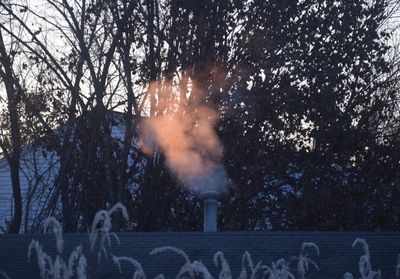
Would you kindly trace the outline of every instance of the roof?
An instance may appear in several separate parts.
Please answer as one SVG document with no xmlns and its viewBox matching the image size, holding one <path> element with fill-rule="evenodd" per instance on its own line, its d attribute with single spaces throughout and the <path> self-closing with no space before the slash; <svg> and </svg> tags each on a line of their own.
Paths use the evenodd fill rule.
<svg viewBox="0 0 400 279">
<path fill-rule="evenodd" d="M 222 251 L 229 263 L 234 278 L 238 278 L 242 267 L 241 260 L 245 251 L 249 251 L 255 264 L 260 261 L 270 266 L 272 262 L 282 258 L 288 259 L 292 256 L 298 256 L 303 242 L 313 242 L 319 246 L 320 253 L 319 257 L 312 249 L 307 250 L 310 256 L 318 265 L 319 271 L 310 266 L 310 270 L 306 274 L 306 278 L 313 279 L 327 279 L 342 278 L 346 272 L 352 273 L 355 279 L 360 277 L 358 264 L 361 257 L 364 253 L 362 246 L 351 247 L 353 242 L 358 237 L 364 238 L 368 243 L 370 248 L 372 269 L 376 270 L 380 269 L 382 273 L 382 278 L 396 279 L 395 272 L 396 262 L 400 249 L 400 232 L 242 232 L 224 232 L 212 233 L 193 232 L 189 233 L 134 233 L 118 234 L 121 244 L 114 243 L 109 252 L 117 256 L 126 256 L 134 258 L 141 263 L 148 279 L 163 273 L 166 278 L 175 278 L 180 268 L 185 262 L 183 257 L 171 252 L 166 252 L 155 255 L 149 255 L 150 251 L 157 247 L 168 245 L 183 249 L 188 255 L 191 261 L 201 260 L 215 278 L 219 277 L 220 269 L 215 267 L 212 256 L 218 251 Z M 29 264 L 27 260 L 27 247 L 32 239 L 37 239 L 43 246 L 44 251 L 50 253 L 54 260 L 55 240 L 52 235 L 5 235 L 0 235 L 0 270 L 5 272 L 12 278 L 40 278 L 35 252 Z M 65 234 L 64 239 L 65 243 L 64 247 L 65 255 L 69 254 L 75 246 L 82 244 L 84 253 L 88 260 L 88 278 L 132 278 L 134 267 L 126 262 L 122 263 L 122 273 L 118 273 L 118 267 L 110 260 L 101 259 L 101 264 L 97 262 L 97 251 L 91 252 L 87 234 Z M 296 275 L 297 262 L 293 260 L 290 265 L 292 272 Z"/>
</svg>

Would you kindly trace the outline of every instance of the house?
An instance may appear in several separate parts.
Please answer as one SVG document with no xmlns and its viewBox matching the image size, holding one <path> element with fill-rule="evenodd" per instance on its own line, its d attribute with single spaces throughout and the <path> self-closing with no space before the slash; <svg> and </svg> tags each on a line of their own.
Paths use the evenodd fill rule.
<svg viewBox="0 0 400 279">
<path fill-rule="evenodd" d="M 32 227 L 34 230 L 39 227 L 42 220 L 50 215 L 46 208 L 50 201 L 58 204 L 54 207 L 57 211 L 61 206 L 59 199 L 59 193 L 56 193 L 54 184 L 59 170 L 59 158 L 56 152 L 46 150 L 40 146 L 33 146 L 29 145 L 22 148 L 20 164 L 20 179 L 23 211 L 22 222 L 20 232 L 30 232 Z M 9 166 L 6 158 L 0 158 L 0 232 L 4 232 L 13 215 L 13 194 Z M 110 122 L 112 135 L 116 139 L 123 141 L 125 133 L 124 119 L 124 115 L 119 112 L 112 111 L 110 114 L 112 118 Z M 79 116 L 76 121 L 79 121 Z M 62 131 L 62 128 L 57 129 Z"/>
<path fill-rule="evenodd" d="M 24 148 L 21 155 L 20 168 L 20 181 L 23 205 L 23 212 L 21 228 L 21 232 L 27 232 L 31 226 L 37 223 L 37 219 L 43 214 L 45 201 L 50 199 L 53 194 L 54 186 L 54 180 L 56 176 L 58 168 L 58 158 L 55 153 L 44 153 L 43 148 L 30 146 Z M 6 159 L 2 158 L 0 161 L 0 227 L 3 232 L 7 227 L 7 223 L 12 219 L 13 213 L 13 196 L 9 165 Z"/>
<path fill-rule="evenodd" d="M 381 278 L 396 279 L 396 260 L 400 251 L 400 232 L 394 232 L 222 232 L 214 233 L 192 232 L 182 233 L 136 233 L 118 234 L 120 246 L 114 240 L 111 247 L 106 246 L 108 253 L 108 261 L 103 255 L 98 262 L 98 246 L 91 252 L 87 234 L 64 234 L 64 258 L 68 261 L 68 256 L 76 245 L 82 244 L 83 253 L 88 260 L 87 269 L 88 278 L 132 278 L 135 270 L 134 266 L 126 261 L 121 261 L 121 274 L 116 264 L 112 260 L 111 255 L 130 257 L 138 261 L 141 265 L 147 278 L 154 278 L 162 273 L 165 278 L 175 278 L 181 268 L 185 263 L 184 257 L 170 250 L 154 254 L 149 253 L 155 248 L 165 246 L 175 247 L 183 250 L 188 256 L 191 262 L 200 260 L 214 278 L 230 278 L 228 277 L 219 277 L 221 270 L 221 256 L 217 260 L 218 267 L 216 267 L 212 257 L 219 251 L 223 252 L 224 257 L 228 262 L 233 278 L 238 278 L 241 273 L 243 278 L 251 278 L 251 270 L 249 258 L 253 261 L 254 267 L 259 261 L 272 268 L 272 263 L 282 258 L 289 262 L 290 271 L 297 277 L 298 257 L 304 242 L 312 242 L 319 246 L 319 256 L 314 248 L 308 247 L 302 252 L 317 264 L 318 270 L 310 263 L 304 278 L 313 279 L 329 279 L 344 278 L 344 273 L 351 273 L 354 278 L 367 278 L 360 275 L 359 267 L 360 259 L 365 253 L 364 249 L 361 243 L 351 247 L 356 238 L 364 238 L 369 245 L 371 270 L 381 272 Z M 10 278 L 40 278 L 36 255 L 33 251 L 29 264 L 27 257 L 28 246 L 32 239 L 38 240 L 45 251 L 54 259 L 56 243 L 54 236 L 48 234 L 44 235 L 29 234 L 19 235 L 12 235 L 2 234 L 0 238 L 0 270 L 7 273 Z M 270 278 L 259 273 L 255 278 Z M 199 273 L 195 278 L 208 278 Z M 181 278 L 191 278 L 187 272 Z M 243 265 L 247 273 L 246 277 L 242 271 Z M 243 258 L 247 250 L 249 257 Z"/>
</svg>

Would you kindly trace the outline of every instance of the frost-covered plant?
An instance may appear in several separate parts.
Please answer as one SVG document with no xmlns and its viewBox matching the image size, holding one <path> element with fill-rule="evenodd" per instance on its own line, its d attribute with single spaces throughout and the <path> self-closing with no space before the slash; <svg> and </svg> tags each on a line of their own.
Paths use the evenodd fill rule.
<svg viewBox="0 0 400 279">
<path fill-rule="evenodd" d="M 184 264 L 181 268 L 176 276 L 176 279 L 183 278 L 188 278 L 184 275 L 189 273 L 190 278 L 194 278 L 196 273 L 202 273 L 205 278 L 212 278 L 211 274 L 210 274 L 205 266 L 199 261 L 195 261 L 192 263 L 189 258 L 187 254 L 182 250 L 178 248 L 171 246 L 164 246 L 153 249 L 150 253 L 152 255 L 170 251 L 176 253 L 181 256 L 185 259 L 185 263 Z"/>
<path fill-rule="evenodd" d="M 77 246 L 71 254 L 67 263 L 65 263 L 62 257 L 64 243 L 62 233 L 62 229 L 61 225 L 53 216 L 44 221 L 43 226 L 45 232 L 47 232 L 50 227 L 56 238 L 56 248 L 57 254 L 54 261 L 48 254 L 44 252 L 42 247 L 37 240 L 32 240 L 28 248 L 28 263 L 31 257 L 32 250 L 35 250 L 41 278 L 64 279 L 72 278 L 75 274 L 78 279 L 86 279 L 86 272 L 87 262 L 82 252 L 81 246 Z"/>
<path fill-rule="evenodd" d="M 400 254 L 399 254 L 397 259 L 396 268 L 396 277 L 399 277 L 400 275 Z"/>
<path fill-rule="evenodd" d="M 0 275 L 4 277 L 6 279 L 11 279 L 8 275 L 8 274 L 2 271 L 0 271 Z"/>
<path fill-rule="evenodd" d="M 185 263 L 181 268 L 177 275 L 176 274 L 176 279 L 181 278 L 184 274 L 185 273 L 189 273 L 190 277 L 194 279 L 194 271 L 191 266 L 191 262 L 187 254 L 182 250 L 178 248 L 171 246 L 161 246 L 163 247 L 158 247 L 152 250 L 150 253 L 152 255 L 170 251 L 176 253 L 181 256 L 185 259 Z"/>
<path fill-rule="evenodd" d="M 143 269 L 141 264 L 136 260 L 132 258 L 123 256 L 121 257 L 117 257 L 111 254 L 113 262 L 118 265 L 119 271 L 121 273 L 122 273 L 121 264 L 120 262 L 122 261 L 126 261 L 133 265 L 135 269 L 133 276 L 133 279 L 146 279 L 146 276 Z M 163 276 L 161 277 L 157 277 L 159 278 L 163 278 Z"/>
<path fill-rule="evenodd" d="M 308 253 L 304 254 L 304 250 L 307 248 L 313 248 L 316 252 L 318 257 L 319 255 L 319 248 L 315 243 L 309 242 L 303 242 L 299 257 L 295 257 L 296 260 L 298 260 L 297 268 L 297 272 L 299 277 L 299 279 L 305 279 L 305 274 L 308 269 L 309 271 L 310 264 L 314 266 L 318 271 L 319 269 L 316 263 L 310 258 Z"/>
<path fill-rule="evenodd" d="M 219 279 L 232 279 L 232 274 L 229 265 L 228 261 L 225 258 L 223 252 L 219 251 L 217 252 L 216 252 L 213 258 L 213 261 L 216 267 L 218 267 L 219 260 L 221 263 L 221 271 L 219 275 Z"/>
<path fill-rule="evenodd" d="M 280 259 L 275 262 L 272 263 L 272 267 L 271 269 L 270 276 L 267 278 L 270 279 L 295 279 L 295 276 L 290 272 L 289 263 L 284 259 Z"/>
<path fill-rule="evenodd" d="M 370 259 L 369 247 L 365 239 L 360 238 L 356 238 L 352 245 L 353 248 L 358 244 L 362 245 L 364 252 L 364 254 L 360 257 L 359 262 L 359 270 L 361 277 L 360 279 L 379 279 L 381 278 L 381 274 L 380 270 L 376 271 L 373 271 L 371 266 Z M 352 274 L 350 273 L 346 273 L 345 275 L 345 279 L 349 278 L 353 278 Z"/>
<path fill-rule="evenodd" d="M 242 268 L 239 277 L 239 279 L 247 279 L 248 277 L 246 266 L 247 262 L 247 266 L 250 270 L 250 279 L 255 279 L 257 274 L 260 272 L 264 272 L 264 274 L 271 274 L 272 270 L 271 268 L 265 265 L 262 265 L 262 263 L 260 260 L 255 266 L 248 251 L 247 251 L 243 254 L 241 264 L 242 262 Z"/>
<path fill-rule="evenodd" d="M 89 232 L 89 238 L 91 249 L 91 251 L 94 251 L 94 247 L 97 240 L 100 234 L 99 248 L 98 253 L 98 261 L 100 261 L 101 253 L 103 253 L 105 258 L 108 259 L 108 255 L 105 243 L 107 242 L 109 247 L 111 247 L 111 236 L 115 239 L 118 244 L 120 244 L 119 238 L 115 233 L 111 232 L 112 226 L 112 215 L 121 209 L 122 214 L 126 221 L 129 221 L 129 217 L 126 208 L 121 203 L 117 203 L 109 210 L 101 210 L 97 212 L 92 223 L 91 228 Z"/>
<path fill-rule="evenodd" d="M 40 272 L 41 279 L 42 278 L 47 278 L 53 267 L 53 262 L 50 256 L 46 254 L 43 250 L 42 246 L 40 245 L 38 241 L 34 240 L 32 240 L 28 248 L 28 262 L 30 261 L 31 255 L 31 249 L 35 249 L 37 256 L 37 260 Z"/>
<path fill-rule="evenodd" d="M 204 264 L 200 261 L 194 261 L 191 263 L 191 267 L 193 271 L 197 274 L 202 274 L 204 279 L 214 279 L 213 277 L 208 270 Z"/>
<path fill-rule="evenodd" d="M 64 243 L 63 236 L 62 227 L 58 220 L 53 217 L 48 217 L 43 223 L 43 228 L 44 232 L 48 232 L 50 228 L 52 232 L 55 235 L 56 239 L 56 244 L 57 254 L 61 254 L 63 253 L 63 249 Z"/>
<path fill-rule="evenodd" d="M 76 270 L 76 274 L 78 279 L 85 279 L 86 275 L 87 261 L 83 254 L 81 246 L 77 246 L 71 254 L 68 261 L 68 268 L 71 272 L 73 270 L 75 265 Z M 72 275 L 73 277 L 73 272 Z"/>
</svg>

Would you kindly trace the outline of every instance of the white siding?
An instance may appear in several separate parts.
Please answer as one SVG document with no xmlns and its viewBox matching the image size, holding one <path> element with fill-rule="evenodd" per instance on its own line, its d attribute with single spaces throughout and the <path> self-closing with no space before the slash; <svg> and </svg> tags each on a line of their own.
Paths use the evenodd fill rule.
<svg viewBox="0 0 400 279">
<path fill-rule="evenodd" d="M 44 157 L 42 148 L 25 147 L 21 160 L 20 171 L 20 176 L 23 205 L 23 214 L 22 219 L 21 232 L 25 232 L 25 227 L 29 227 L 33 224 L 38 225 L 34 220 L 41 212 L 44 206 L 48 204 L 48 200 L 53 192 L 54 188 L 54 180 L 58 172 L 59 167 L 58 156 L 54 153 L 49 153 Z M 6 222 L 11 220 L 13 212 L 13 200 L 10 173 L 9 167 L 7 162 L 4 158 L 0 160 L 0 225 L 4 230 L 6 227 Z M 125 127 L 123 114 L 115 112 L 110 116 L 114 118 L 111 125 L 111 134 L 113 138 L 120 141 L 121 147 L 124 140 L 125 134 Z M 26 220 L 26 209 L 28 205 L 28 220 Z M 56 203 L 57 208 L 61 207 L 58 199 Z M 137 142 L 132 144 L 136 146 Z M 133 161 L 128 162 L 133 164 Z M 143 162 L 138 163 L 143 165 Z"/>
<path fill-rule="evenodd" d="M 44 156 L 41 148 L 27 148 L 21 157 L 20 172 L 20 179 L 23 204 L 23 214 L 22 219 L 21 232 L 24 232 L 27 225 L 28 229 L 35 221 L 35 217 L 39 214 L 46 199 L 48 199 L 54 187 L 54 179 L 58 169 L 58 165 L 57 156 L 51 153 Z M 0 225 L 4 230 L 6 227 L 6 222 L 11 220 L 13 212 L 13 198 L 11 181 L 9 167 L 6 159 L 0 159 Z M 26 216 L 27 209 L 28 207 L 28 216 Z"/>
</svg>

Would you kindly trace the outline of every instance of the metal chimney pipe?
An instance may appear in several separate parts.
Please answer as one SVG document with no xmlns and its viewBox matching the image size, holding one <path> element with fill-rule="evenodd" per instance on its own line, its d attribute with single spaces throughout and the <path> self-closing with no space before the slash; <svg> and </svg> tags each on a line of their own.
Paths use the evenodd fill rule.
<svg viewBox="0 0 400 279">
<path fill-rule="evenodd" d="M 206 191 L 201 194 L 201 198 L 203 199 L 204 209 L 204 219 L 203 228 L 204 232 L 217 232 L 217 216 L 218 204 L 218 200 L 221 194 L 219 192 L 213 191 Z"/>
</svg>

